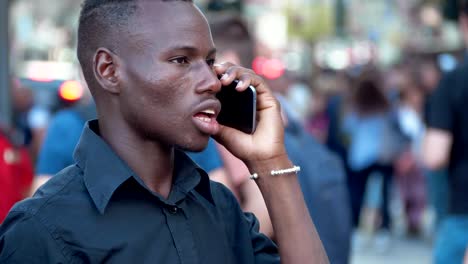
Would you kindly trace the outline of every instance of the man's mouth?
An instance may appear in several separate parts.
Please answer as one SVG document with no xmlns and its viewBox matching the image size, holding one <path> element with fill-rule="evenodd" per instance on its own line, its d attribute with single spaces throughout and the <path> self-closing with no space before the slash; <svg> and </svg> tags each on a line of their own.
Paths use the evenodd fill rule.
<svg viewBox="0 0 468 264">
<path fill-rule="evenodd" d="M 206 109 L 194 115 L 194 117 L 204 122 L 210 123 L 214 119 L 216 119 L 216 111 L 213 109 Z"/>
<path fill-rule="evenodd" d="M 199 131 L 206 135 L 214 135 L 219 132 L 220 126 L 217 121 L 217 117 L 220 112 L 221 108 L 221 104 L 218 100 L 214 98 L 205 100 L 198 105 L 195 109 L 193 113 L 192 119 L 195 126 Z"/>
<path fill-rule="evenodd" d="M 217 117 L 218 111 L 214 108 L 208 108 L 206 109 L 201 111 L 197 113 L 193 116 L 194 122 L 198 129 L 202 132 L 209 135 L 213 135 L 217 133 L 219 129 L 219 125 L 216 119 Z"/>
</svg>

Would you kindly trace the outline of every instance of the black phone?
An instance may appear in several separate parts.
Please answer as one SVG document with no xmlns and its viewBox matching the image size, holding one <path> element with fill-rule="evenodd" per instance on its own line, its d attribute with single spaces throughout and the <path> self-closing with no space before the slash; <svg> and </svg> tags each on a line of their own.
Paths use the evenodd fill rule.
<svg viewBox="0 0 468 264">
<path fill-rule="evenodd" d="M 256 99 L 256 90 L 253 86 L 249 86 L 246 90 L 240 92 L 235 89 L 239 81 L 235 79 L 230 85 L 222 86 L 221 91 L 216 94 L 216 96 L 221 103 L 221 110 L 217 118 L 218 123 L 237 129 L 248 134 L 253 134 L 256 127 L 256 108 L 257 104 Z"/>
</svg>

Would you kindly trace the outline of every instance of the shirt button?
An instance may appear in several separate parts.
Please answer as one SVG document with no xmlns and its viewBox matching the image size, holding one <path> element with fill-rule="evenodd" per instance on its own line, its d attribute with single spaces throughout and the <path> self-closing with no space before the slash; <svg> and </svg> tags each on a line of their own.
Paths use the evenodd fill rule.
<svg viewBox="0 0 468 264">
<path fill-rule="evenodd" d="M 168 208 L 169 212 L 169 213 L 174 214 L 175 214 L 179 211 L 178 210 L 177 206 L 172 206 Z"/>
</svg>

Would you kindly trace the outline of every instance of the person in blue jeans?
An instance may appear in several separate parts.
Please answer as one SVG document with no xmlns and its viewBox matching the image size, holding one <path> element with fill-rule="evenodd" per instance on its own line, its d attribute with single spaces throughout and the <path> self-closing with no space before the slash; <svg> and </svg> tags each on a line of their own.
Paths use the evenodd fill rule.
<svg viewBox="0 0 468 264">
<path fill-rule="evenodd" d="M 382 223 L 380 228 L 384 233 L 388 233 L 390 229 L 389 202 L 389 188 L 393 173 L 392 156 L 390 149 L 393 144 L 391 141 L 391 119 L 390 104 L 384 93 L 379 85 L 379 75 L 374 69 L 370 69 L 359 76 L 351 96 L 351 102 L 350 107 L 345 115 L 343 128 L 345 132 L 349 137 L 349 146 L 347 159 L 350 169 L 349 184 L 354 226 L 358 226 L 366 188 L 369 177 L 375 173 L 380 174 L 383 178 L 383 202 L 381 207 L 382 217 Z"/>
</svg>

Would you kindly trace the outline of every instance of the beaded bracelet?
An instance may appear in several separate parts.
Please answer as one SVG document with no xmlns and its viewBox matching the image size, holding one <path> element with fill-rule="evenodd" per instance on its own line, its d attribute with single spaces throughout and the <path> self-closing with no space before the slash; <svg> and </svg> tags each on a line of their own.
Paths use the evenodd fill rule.
<svg viewBox="0 0 468 264">
<path fill-rule="evenodd" d="M 300 171 L 301 170 L 300 166 L 293 166 L 295 167 L 284 169 L 276 170 L 272 170 L 270 173 L 270 175 L 274 176 L 283 174 L 296 173 Z M 256 173 L 252 173 L 254 174 L 250 175 L 250 179 L 255 180 L 259 178 L 259 175 Z"/>
</svg>

